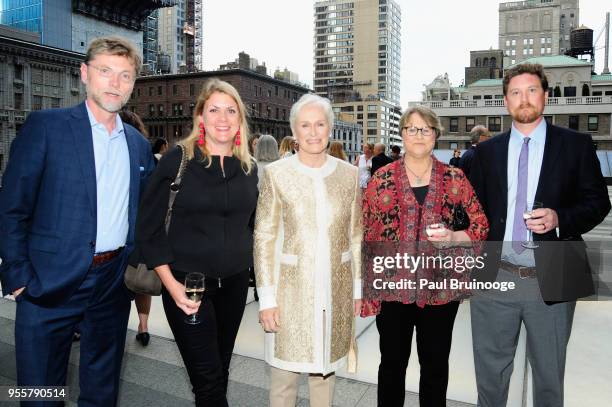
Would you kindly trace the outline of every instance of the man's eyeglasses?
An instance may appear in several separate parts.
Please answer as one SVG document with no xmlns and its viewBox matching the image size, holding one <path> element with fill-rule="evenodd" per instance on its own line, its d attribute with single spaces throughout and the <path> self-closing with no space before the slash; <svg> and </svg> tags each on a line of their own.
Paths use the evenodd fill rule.
<svg viewBox="0 0 612 407">
<path fill-rule="evenodd" d="M 110 68 L 106 67 L 99 67 L 89 64 L 87 66 L 91 67 L 98 71 L 100 75 L 105 78 L 111 78 L 115 76 L 113 75 L 118 75 L 121 82 L 128 83 L 132 83 L 135 79 L 135 75 L 129 72 L 125 71 L 117 73 Z"/>
<path fill-rule="evenodd" d="M 420 128 L 412 126 L 413 127 L 411 127 L 406 126 L 402 128 L 408 135 L 408 136 L 412 137 L 416 136 L 419 131 L 420 131 L 423 137 L 430 137 L 434 135 L 435 134 L 435 130 L 433 128 L 425 126 L 425 127 Z"/>
</svg>

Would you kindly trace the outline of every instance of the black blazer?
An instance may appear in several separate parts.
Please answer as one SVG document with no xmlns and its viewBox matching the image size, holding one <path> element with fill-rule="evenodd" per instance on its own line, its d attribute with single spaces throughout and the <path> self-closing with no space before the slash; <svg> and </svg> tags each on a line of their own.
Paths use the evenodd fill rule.
<svg viewBox="0 0 612 407">
<path fill-rule="evenodd" d="M 380 153 L 372 158 L 371 175 L 374 175 L 377 170 L 394 161 L 393 160 L 385 154 L 384 153 Z"/>
<path fill-rule="evenodd" d="M 586 246 L 581 237 L 603 221 L 611 207 L 607 189 L 591 137 L 574 131 L 548 124 L 543 159 L 535 200 L 543 203 L 544 207 L 554 209 L 557 213 L 559 221 L 559 237 L 554 229 L 545 234 L 533 234 L 533 239 L 542 242 L 534 254 L 540 291 L 545 302 L 571 301 L 590 295 L 594 292 L 591 270 L 586 257 Z M 477 145 L 470 175 L 470 180 L 490 222 L 489 241 L 487 266 L 479 277 L 489 281 L 496 279 L 501 253 L 501 242 L 504 238 L 506 223 L 513 220 L 506 219 L 508 194 L 507 178 L 508 150 L 510 130 Z M 515 167 L 519 163 L 509 163 Z"/>
<path fill-rule="evenodd" d="M 169 263 L 174 276 L 180 280 L 188 272 L 202 272 L 209 278 L 225 278 L 246 270 L 253 265 L 253 234 L 255 209 L 258 197 L 257 180 L 257 168 L 254 164 L 250 174 L 245 174 L 238 159 L 233 157 L 225 157 L 223 171 L 220 165 L 219 156 L 213 156 L 211 165 L 201 161 L 202 154 L 196 148 L 196 157 L 187 164 L 174 205 L 168 236 L 164 230 L 170 187 L 176 176 L 181 158 L 181 150 L 174 148 L 162 157 L 152 175 L 143 195 L 136 224 L 136 241 L 142 261 L 150 268 Z"/>
</svg>

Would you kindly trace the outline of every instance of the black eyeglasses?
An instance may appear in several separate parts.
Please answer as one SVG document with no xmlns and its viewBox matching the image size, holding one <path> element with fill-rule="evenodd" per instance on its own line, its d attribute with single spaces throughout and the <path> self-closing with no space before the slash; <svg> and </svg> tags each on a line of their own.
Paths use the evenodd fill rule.
<svg viewBox="0 0 612 407">
<path fill-rule="evenodd" d="M 424 137 L 429 137 L 434 136 L 435 132 L 433 128 L 427 126 L 420 128 L 413 126 L 410 127 L 406 126 L 401 129 L 403 130 L 411 137 L 415 137 L 419 131 L 422 135 Z"/>
</svg>

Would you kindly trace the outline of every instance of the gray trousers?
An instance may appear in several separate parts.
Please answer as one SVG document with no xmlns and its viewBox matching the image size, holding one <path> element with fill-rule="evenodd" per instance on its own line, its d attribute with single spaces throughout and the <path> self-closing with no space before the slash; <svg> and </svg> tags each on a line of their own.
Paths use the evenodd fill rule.
<svg viewBox="0 0 612 407">
<path fill-rule="evenodd" d="M 477 295 L 470 300 L 474 358 L 478 395 L 477 407 L 506 407 L 510 380 L 513 370 L 513 365 L 521 324 L 525 325 L 527 336 L 527 356 L 533 372 L 533 406 L 538 407 L 563 407 L 564 379 L 567 343 L 569 341 L 576 302 L 568 302 L 546 306 L 540 295 L 537 279 L 521 279 L 516 275 L 500 270 L 497 281 L 513 281 L 518 285 L 514 291 L 502 293 L 491 290 Z"/>
</svg>

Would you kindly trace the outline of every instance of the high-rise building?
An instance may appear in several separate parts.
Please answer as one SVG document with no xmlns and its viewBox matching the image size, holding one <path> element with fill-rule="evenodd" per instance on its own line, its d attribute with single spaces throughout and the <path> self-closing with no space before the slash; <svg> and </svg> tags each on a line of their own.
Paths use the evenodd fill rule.
<svg viewBox="0 0 612 407">
<path fill-rule="evenodd" d="M 314 57 L 314 89 L 317 94 L 327 97 L 331 100 L 336 113 L 345 113 L 364 128 L 364 142 L 373 142 L 382 141 L 388 144 L 401 144 L 398 128 L 400 94 L 400 39 L 401 11 L 399 5 L 393 0 L 324 0 L 315 2 L 314 7 L 315 20 Z"/>
<path fill-rule="evenodd" d="M 0 24 L 40 34 L 42 44 L 68 50 L 84 53 L 92 40 L 105 35 L 118 35 L 130 40 L 141 48 L 143 44 L 143 26 L 147 16 L 155 9 L 173 4 L 173 0 L 151 0 L 132 2 L 128 8 L 123 0 L 2 0 L 0 10 Z"/>
<path fill-rule="evenodd" d="M 499 48 L 504 50 L 503 66 L 509 66 L 529 58 L 564 54 L 570 47 L 570 38 L 571 30 L 579 26 L 579 0 L 527 0 L 502 3 L 499 6 Z"/>
<path fill-rule="evenodd" d="M 157 63 L 158 55 L 158 22 L 159 10 L 155 10 L 146 17 L 143 26 L 143 74 L 150 74 L 158 71 Z"/>
<path fill-rule="evenodd" d="M 202 4 L 201 0 L 177 0 L 175 6 L 166 8 L 159 10 L 158 29 L 159 29 L 158 42 L 160 51 L 170 57 L 171 73 L 184 72 L 191 72 L 203 70 L 202 50 L 203 42 L 203 31 Z"/>
</svg>

